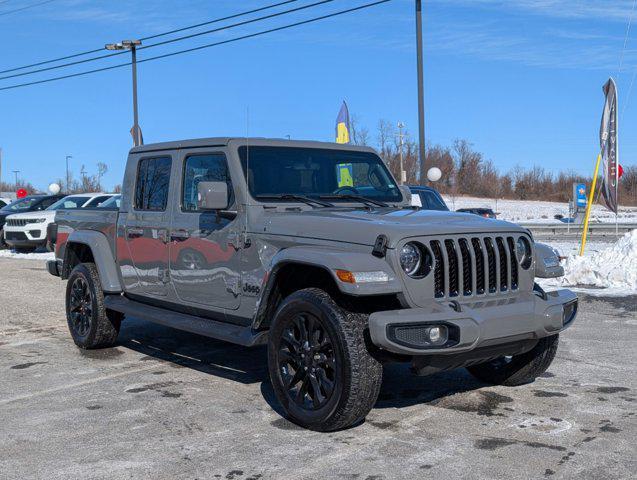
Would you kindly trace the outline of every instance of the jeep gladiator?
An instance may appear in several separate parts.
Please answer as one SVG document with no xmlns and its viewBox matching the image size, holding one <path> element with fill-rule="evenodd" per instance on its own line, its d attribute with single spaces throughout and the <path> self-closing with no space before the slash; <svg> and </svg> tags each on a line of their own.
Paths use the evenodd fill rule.
<svg viewBox="0 0 637 480">
<path fill-rule="evenodd" d="M 577 312 L 577 296 L 568 290 L 545 292 L 535 282 L 535 276 L 555 276 L 563 273 L 552 251 L 535 243 L 529 231 L 514 224 L 461 213 L 427 210 L 411 206 L 409 190 L 398 186 L 379 156 L 371 148 L 327 143 L 239 138 L 214 138 L 147 145 L 133 148 L 128 157 L 119 210 L 58 211 L 52 232 L 57 257 L 46 265 L 50 273 L 67 280 L 66 309 L 69 330 L 76 345 L 84 349 L 114 346 L 123 319 L 129 316 L 246 346 L 267 344 L 269 373 L 276 396 L 289 419 L 312 430 L 332 431 L 362 422 L 376 401 L 380 389 L 384 362 L 409 362 L 419 375 L 465 366 L 477 379 L 495 384 L 518 385 L 532 381 L 548 368 L 557 351 L 559 333 L 572 324 Z"/>
</svg>

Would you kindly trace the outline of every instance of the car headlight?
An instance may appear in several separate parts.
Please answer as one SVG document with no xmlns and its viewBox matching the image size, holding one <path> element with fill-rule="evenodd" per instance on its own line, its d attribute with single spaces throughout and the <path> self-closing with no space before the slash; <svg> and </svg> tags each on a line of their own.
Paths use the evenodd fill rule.
<svg viewBox="0 0 637 480">
<path fill-rule="evenodd" d="M 532 254 L 530 242 L 524 237 L 518 237 L 516 244 L 516 256 L 519 263 L 524 269 L 528 269 L 532 262 Z"/>
<path fill-rule="evenodd" d="M 416 244 L 411 241 L 403 246 L 400 252 L 400 263 L 401 267 L 405 273 L 409 276 L 414 276 L 418 271 L 421 264 L 422 259 L 422 255 L 420 250 Z"/>
</svg>

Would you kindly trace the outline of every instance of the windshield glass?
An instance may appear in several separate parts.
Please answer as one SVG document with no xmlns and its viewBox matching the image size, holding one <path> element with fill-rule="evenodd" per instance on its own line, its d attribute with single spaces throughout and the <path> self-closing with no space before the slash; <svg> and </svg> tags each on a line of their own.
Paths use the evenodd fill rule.
<svg viewBox="0 0 637 480">
<path fill-rule="evenodd" d="M 46 209 L 48 210 L 71 209 L 75 208 L 79 208 L 92 197 L 66 197 L 59 200 Z"/>
<path fill-rule="evenodd" d="M 341 150 L 288 147 L 269 147 L 261 146 L 249 147 L 249 160 L 246 146 L 238 148 L 244 174 L 247 172 L 250 193 L 256 198 L 289 194 L 316 198 L 333 195 L 359 195 L 383 202 L 402 202 L 402 195 L 381 159 L 373 153 Z M 357 202 L 350 198 L 336 199 L 330 198 L 330 202 L 340 201 L 349 202 Z"/>
<path fill-rule="evenodd" d="M 41 202 L 42 202 L 43 197 L 25 197 L 14 202 L 6 206 L 1 209 L 2 211 L 17 212 L 24 211 L 28 211 Z"/>
<path fill-rule="evenodd" d="M 98 208 L 114 209 L 118 209 L 120 207 L 121 197 L 120 195 L 116 195 L 105 201 L 98 206 Z"/>
</svg>

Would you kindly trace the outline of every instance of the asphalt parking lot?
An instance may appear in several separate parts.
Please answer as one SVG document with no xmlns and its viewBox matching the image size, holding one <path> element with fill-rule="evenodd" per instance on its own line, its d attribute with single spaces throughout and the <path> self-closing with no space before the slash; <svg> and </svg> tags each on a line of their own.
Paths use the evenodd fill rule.
<svg viewBox="0 0 637 480">
<path fill-rule="evenodd" d="M 0 479 L 49 478 L 262 479 L 527 478 L 573 478 L 584 479 L 637 478 L 636 417 L 637 298 L 602 299 L 583 296 L 578 322 L 562 336 L 558 357 L 548 372 L 533 384 L 515 388 L 493 387 L 478 383 L 463 370 L 422 378 L 411 375 L 407 367 L 396 365 L 386 367 L 381 397 L 363 425 L 328 435 L 301 430 L 281 417 L 267 378 L 265 349 L 250 350 L 131 319 L 124 323 L 117 348 L 82 353 L 74 346 L 66 330 L 63 303 L 64 283 L 48 275 L 41 262 L 0 258 Z"/>
</svg>

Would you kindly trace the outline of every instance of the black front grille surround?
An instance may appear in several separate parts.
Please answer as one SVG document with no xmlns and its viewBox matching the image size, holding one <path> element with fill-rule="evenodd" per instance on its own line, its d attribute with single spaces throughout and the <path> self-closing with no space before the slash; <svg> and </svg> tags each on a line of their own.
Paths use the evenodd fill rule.
<svg viewBox="0 0 637 480">
<path fill-rule="evenodd" d="M 15 232 L 5 231 L 5 236 L 6 240 L 13 241 L 24 241 L 29 240 L 24 232 Z"/>
<path fill-rule="evenodd" d="M 519 287 L 519 268 L 516 252 L 516 238 L 510 234 L 495 234 L 483 236 L 474 236 L 470 235 L 453 238 L 435 239 L 426 242 L 431 249 L 434 259 L 434 298 L 451 298 L 477 296 L 492 294 L 504 294 L 517 291 Z"/>
</svg>

